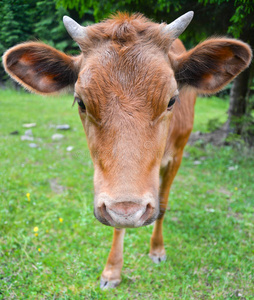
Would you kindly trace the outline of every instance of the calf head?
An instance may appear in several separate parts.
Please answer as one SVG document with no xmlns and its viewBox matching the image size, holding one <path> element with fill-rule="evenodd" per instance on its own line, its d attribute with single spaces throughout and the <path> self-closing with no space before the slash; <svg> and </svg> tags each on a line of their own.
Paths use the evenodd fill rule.
<svg viewBox="0 0 254 300">
<path fill-rule="evenodd" d="M 187 86 L 203 93 L 216 92 L 247 67 L 251 59 L 251 51 L 248 45 L 233 39 L 219 38 L 207 40 L 190 51 L 179 54 L 171 48 L 173 42 L 185 29 L 191 20 L 194 13 L 189 12 L 168 25 L 154 23 L 139 15 L 118 14 L 110 20 L 84 28 L 68 17 L 64 17 L 64 23 L 69 33 L 78 44 L 81 50 L 81 55 L 74 57 L 66 55 L 51 47 L 37 42 L 30 42 L 18 45 L 8 50 L 3 57 L 5 69 L 15 80 L 31 91 L 43 94 L 54 93 L 69 86 L 74 86 L 74 100 L 78 103 L 80 117 L 86 134 L 91 155 L 94 165 L 94 210 L 96 218 L 102 223 L 116 227 L 139 227 L 153 222 L 159 214 L 159 171 L 164 152 L 171 119 L 174 112 L 174 104 L 178 97 L 179 90 Z"/>
</svg>

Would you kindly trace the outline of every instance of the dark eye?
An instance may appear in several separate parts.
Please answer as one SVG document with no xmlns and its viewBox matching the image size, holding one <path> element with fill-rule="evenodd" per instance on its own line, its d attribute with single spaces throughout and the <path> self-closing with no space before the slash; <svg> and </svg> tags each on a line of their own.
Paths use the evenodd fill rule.
<svg viewBox="0 0 254 300">
<path fill-rule="evenodd" d="M 75 97 L 74 101 L 77 102 L 82 111 L 86 111 L 86 107 L 83 102 L 79 97 Z"/>
<path fill-rule="evenodd" d="M 176 101 L 176 99 L 177 101 L 179 96 L 177 95 L 175 96 L 173 96 L 170 100 L 168 104 L 167 110 L 170 111 L 173 107 L 173 106 Z"/>
</svg>

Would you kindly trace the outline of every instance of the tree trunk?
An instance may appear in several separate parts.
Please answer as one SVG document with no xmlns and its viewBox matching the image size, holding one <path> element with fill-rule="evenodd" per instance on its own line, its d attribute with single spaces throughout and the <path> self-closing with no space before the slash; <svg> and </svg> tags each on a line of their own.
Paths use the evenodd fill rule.
<svg viewBox="0 0 254 300">
<path fill-rule="evenodd" d="M 233 133 L 235 134 L 242 135 L 244 126 L 244 117 L 247 112 L 247 107 L 249 92 L 249 85 L 250 71 L 250 67 L 236 77 L 233 83 L 230 93 L 230 101 L 228 113 L 228 119 L 225 127 L 227 134 Z"/>
</svg>

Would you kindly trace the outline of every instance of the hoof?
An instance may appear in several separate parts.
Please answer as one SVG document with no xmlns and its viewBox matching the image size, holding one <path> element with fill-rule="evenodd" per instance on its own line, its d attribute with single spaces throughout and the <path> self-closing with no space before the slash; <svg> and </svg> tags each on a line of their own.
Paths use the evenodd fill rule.
<svg viewBox="0 0 254 300">
<path fill-rule="evenodd" d="M 121 282 L 120 278 L 119 280 L 107 280 L 102 277 L 101 276 L 100 284 L 100 288 L 103 290 L 117 287 L 120 283 Z"/>
<path fill-rule="evenodd" d="M 149 256 L 154 263 L 158 264 L 162 261 L 165 261 L 166 259 L 166 255 L 160 255 L 160 256 L 149 254 Z"/>
</svg>

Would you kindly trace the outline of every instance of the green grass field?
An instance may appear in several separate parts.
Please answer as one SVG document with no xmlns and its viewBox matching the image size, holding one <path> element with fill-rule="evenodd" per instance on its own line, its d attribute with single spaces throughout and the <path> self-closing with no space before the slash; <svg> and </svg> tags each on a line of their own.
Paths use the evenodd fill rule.
<svg viewBox="0 0 254 300">
<path fill-rule="evenodd" d="M 99 290 L 99 279 L 110 249 L 112 237 L 112 228 L 104 226 L 97 221 L 93 215 L 93 168 L 82 127 L 77 111 L 77 107 L 72 108 L 72 96 L 66 96 L 46 98 L 21 92 L 0 91 L 0 299 L 206 299 L 254 299 L 254 259 L 253 244 L 254 184 L 253 180 L 254 154 L 244 149 L 234 149 L 230 147 L 216 148 L 210 145 L 202 145 L 186 148 L 186 155 L 173 186 L 169 202 L 171 210 L 167 212 L 164 225 L 164 237 L 167 254 L 167 260 L 156 266 L 148 256 L 152 226 L 127 230 L 125 238 L 124 264 L 121 284 L 117 289 L 105 291 Z M 222 121 L 226 119 L 227 102 L 214 97 L 209 99 L 199 99 L 196 108 L 195 130 L 206 131 L 208 119 L 218 118 Z M 30 141 L 21 141 L 20 137 L 25 131 L 21 124 L 33 122 L 37 124 L 32 130 L 38 148 L 29 148 Z M 71 126 L 71 130 L 63 132 L 58 131 L 52 126 L 66 123 Z M 51 135 L 61 132 L 65 137 L 59 141 L 52 141 Z M 9 135 L 15 130 L 19 131 L 19 135 Z M 69 145 L 74 147 L 70 153 L 66 149 Z M 198 160 L 200 164 L 193 163 Z"/>
</svg>

